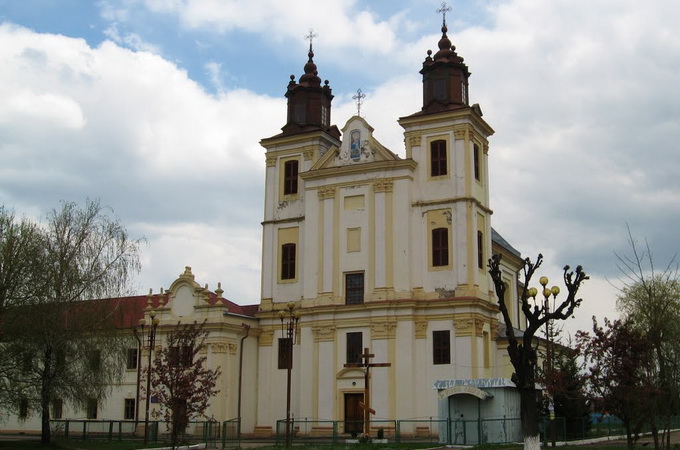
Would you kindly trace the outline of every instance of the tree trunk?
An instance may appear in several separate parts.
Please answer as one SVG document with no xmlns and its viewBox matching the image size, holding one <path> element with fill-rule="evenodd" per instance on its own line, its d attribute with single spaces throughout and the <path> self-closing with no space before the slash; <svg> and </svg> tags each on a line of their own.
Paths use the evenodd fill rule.
<svg viewBox="0 0 680 450">
<path fill-rule="evenodd" d="M 50 404 L 50 394 L 51 388 L 50 384 L 51 358 L 51 350 L 46 350 L 44 357 L 44 365 L 41 383 L 41 396 L 40 400 L 41 412 L 41 445 L 51 445 L 51 440 L 50 417 L 50 412 L 49 408 Z"/>
<path fill-rule="evenodd" d="M 635 442 L 635 441 L 630 425 L 626 424 L 625 424 L 627 443 L 628 450 L 634 450 Z"/>
<path fill-rule="evenodd" d="M 532 388 L 523 388 L 517 387 L 520 394 L 520 401 L 522 432 L 524 439 L 524 450 L 536 450 L 540 449 L 540 435 L 538 421 L 538 412 L 536 394 L 536 390 Z"/>
</svg>

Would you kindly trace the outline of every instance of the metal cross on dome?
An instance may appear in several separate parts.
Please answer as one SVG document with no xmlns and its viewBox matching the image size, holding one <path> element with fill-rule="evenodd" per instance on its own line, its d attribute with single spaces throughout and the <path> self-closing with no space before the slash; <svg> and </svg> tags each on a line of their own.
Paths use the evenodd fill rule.
<svg viewBox="0 0 680 450">
<path fill-rule="evenodd" d="M 310 44 L 310 50 L 312 47 L 312 42 L 314 38 L 318 37 L 318 34 L 314 32 L 313 28 L 311 28 L 310 27 L 309 32 L 305 37 L 304 35 L 304 39 L 309 40 Z"/>
<path fill-rule="evenodd" d="M 452 11 L 452 9 L 446 2 L 442 2 L 440 8 L 435 11 L 438 13 L 442 13 L 443 15 L 443 25 L 446 25 L 446 13 Z"/>
<path fill-rule="evenodd" d="M 362 92 L 361 88 L 357 89 L 357 94 L 352 97 L 356 102 L 357 104 L 357 116 L 361 117 L 360 116 L 360 114 L 361 106 L 363 102 L 362 100 L 367 96 Z"/>
</svg>

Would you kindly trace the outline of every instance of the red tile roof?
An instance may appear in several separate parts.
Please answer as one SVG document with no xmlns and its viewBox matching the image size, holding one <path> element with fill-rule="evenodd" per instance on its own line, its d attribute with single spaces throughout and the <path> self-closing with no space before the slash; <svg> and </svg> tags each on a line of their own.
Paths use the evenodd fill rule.
<svg viewBox="0 0 680 450">
<path fill-rule="evenodd" d="M 114 315 L 114 321 L 117 328 L 131 328 L 137 326 L 139 322 L 144 316 L 144 312 L 147 305 L 148 295 L 140 295 L 138 296 L 120 297 L 116 298 L 92 300 L 100 304 L 107 303 L 110 305 L 108 309 L 112 311 Z M 224 298 L 218 299 L 216 294 L 211 292 L 208 304 L 215 306 L 219 301 L 229 313 L 253 317 L 258 310 L 259 305 L 239 305 Z M 158 295 L 152 295 L 152 308 L 159 308 L 160 304 Z"/>
</svg>

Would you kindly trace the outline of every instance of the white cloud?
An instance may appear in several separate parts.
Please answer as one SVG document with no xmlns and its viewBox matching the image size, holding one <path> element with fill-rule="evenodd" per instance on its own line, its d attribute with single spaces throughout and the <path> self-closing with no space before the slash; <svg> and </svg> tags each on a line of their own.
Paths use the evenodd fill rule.
<svg viewBox="0 0 680 450">
<path fill-rule="evenodd" d="M 161 53 L 160 47 L 145 41 L 139 34 L 128 32 L 121 34 L 118 29 L 117 23 L 112 23 L 108 28 L 104 30 L 104 34 L 114 42 L 120 45 L 124 45 L 134 50 L 154 53 L 159 54 Z"/>
<path fill-rule="evenodd" d="M 127 50 L 109 41 L 93 49 L 82 40 L 35 33 L 19 27 L 1 26 L 0 31 L 0 86 L 0 128 L 6 132 L 0 139 L 0 202 L 18 207 L 40 203 L 43 213 L 63 199 L 81 201 L 88 197 L 99 197 L 103 203 L 111 206 L 135 235 L 148 234 L 149 245 L 144 251 L 146 280 L 166 279 L 191 264 L 197 274 L 222 273 L 225 288 L 234 298 L 256 302 L 259 285 L 259 216 L 261 212 L 264 151 L 258 144 L 260 138 L 277 133 L 285 114 L 285 102 L 241 90 L 211 96 L 175 65 L 152 53 Z M 252 283 L 238 282 L 248 278 Z"/>
<path fill-rule="evenodd" d="M 403 135 L 396 119 L 420 109 L 421 83 L 418 72 L 427 49 L 435 49 L 440 36 L 436 19 L 428 19 L 424 36 L 421 9 L 433 16 L 439 2 L 390 2 L 387 15 L 376 12 L 380 2 L 342 1 L 316 2 L 263 1 L 250 8 L 237 1 L 195 0 L 108 1 L 103 14 L 109 22 L 111 41 L 93 48 L 81 39 L 39 33 L 11 25 L 0 25 L 0 201 L 35 213 L 35 202 L 51 207 L 59 200 L 98 196 L 115 208 L 129 226 L 153 237 L 145 253 L 144 279 L 173 277 L 189 264 L 209 282 L 230 283 L 221 273 L 234 273 L 249 286 L 259 286 L 259 275 L 249 273 L 258 265 L 259 241 L 264 163 L 259 140 L 277 133 L 285 120 L 285 75 L 275 80 L 269 66 L 286 61 L 286 73 L 300 74 L 305 52 L 304 34 L 313 26 L 320 35 L 314 46 L 320 73 L 335 89 L 333 121 L 340 126 L 357 110 L 351 97 L 359 87 L 367 94 L 362 112 L 383 144 L 403 156 Z M 471 70 L 470 100 L 480 103 L 486 119 L 497 132 L 490 140 L 491 200 L 494 227 L 526 256 L 542 251 L 553 265 L 581 263 L 594 277 L 584 290 L 584 304 L 605 304 L 612 295 L 597 281 L 616 271 L 613 250 L 626 250 L 626 221 L 640 237 L 647 237 L 663 263 L 678 247 L 674 224 L 679 222 L 680 181 L 676 169 L 680 164 L 680 93 L 675 82 L 680 69 L 680 44 L 674 0 L 660 0 L 647 4 L 629 0 L 570 1 L 508 0 L 461 5 L 464 13 L 484 7 L 484 22 L 471 23 L 454 10 L 449 17 L 449 35 Z M 192 73 L 206 74 L 218 93 L 214 95 L 189 77 L 192 67 L 182 68 L 159 55 L 165 43 L 154 41 L 137 26 L 151 18 L 183 24 L 176 32 L 200 54 L 220 43 L 245 51 L 226 58 L 217 50 Z M 228 90 L 235 80 L 255 80 L 249 89 Z M 282 88 L 275 99 L 261 94 L 275 85 Z M 233 260 L 249 260 L 243 270 Z M 220 263 L 219 276 L 210 268 Z M 230 236 L 243 236 L 244 245 Z M 197 237 L 210 236 L 210 244 Z"/>
</svg>

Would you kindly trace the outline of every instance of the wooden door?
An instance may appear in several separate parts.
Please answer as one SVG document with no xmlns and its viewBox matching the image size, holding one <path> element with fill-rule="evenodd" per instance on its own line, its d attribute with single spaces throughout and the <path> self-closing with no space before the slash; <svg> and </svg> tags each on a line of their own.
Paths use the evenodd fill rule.
<svg viewBox="0 0 680 450">
<path fill-rule="evenodd" d="M 350 434 L 356 433 L 357 436 L 363 432 L 363 421 L 364 419 L 363 410 L 360 405 L 360 402 L 363 402 L 363 393 L 347 393 L 344 397 L 344 432 Z"/>
</svg>

